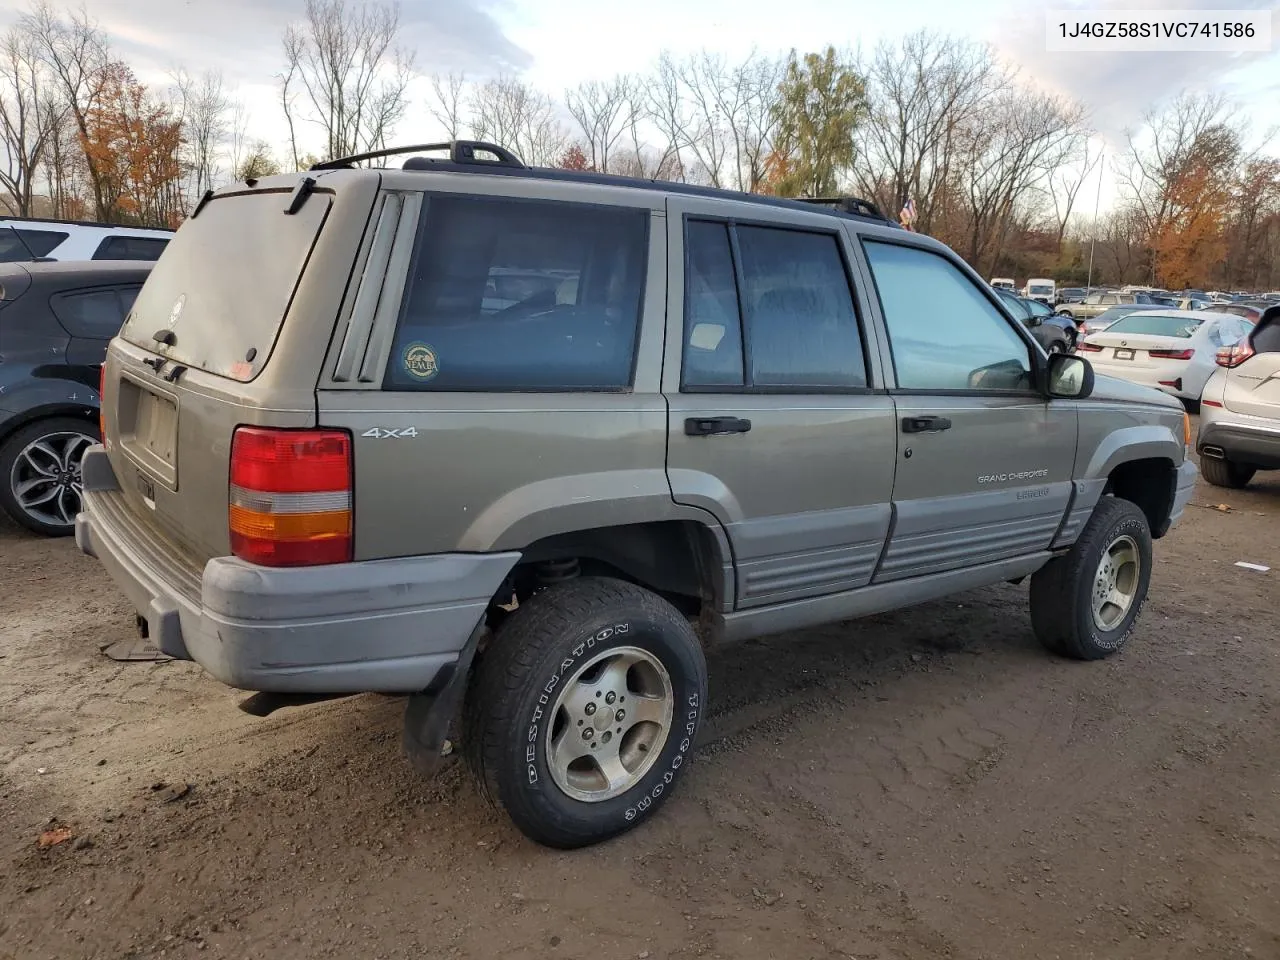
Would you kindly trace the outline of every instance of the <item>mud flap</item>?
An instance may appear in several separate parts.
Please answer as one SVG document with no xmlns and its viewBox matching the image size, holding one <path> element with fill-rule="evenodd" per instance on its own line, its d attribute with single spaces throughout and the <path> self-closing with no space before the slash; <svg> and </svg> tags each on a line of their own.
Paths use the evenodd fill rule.
<svg viewBox="0 0 1280 960">
<path fill-rule="evenodd" d="M 454 751 L 455 728 L 459 719 L 468 684 L 471 666 L 480 640 L 486 629 L 485 618 L 481 618 L 454 663 L 443 670 L 448 674 L 438 679 L 431 689 L 409 697 L 404 720 L 403 745 L 410 762 L 419 773 L 427 777 L 435 776 L 448 762 Z"/>
</svg>

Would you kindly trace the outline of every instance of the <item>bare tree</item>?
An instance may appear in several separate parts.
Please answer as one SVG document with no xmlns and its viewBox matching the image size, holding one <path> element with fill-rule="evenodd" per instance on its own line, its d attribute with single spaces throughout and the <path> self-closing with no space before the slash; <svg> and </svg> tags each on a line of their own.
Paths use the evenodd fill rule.
<svg viewBox="0 0 1280 960">
<path fill-rule="evenodd" d="M 305 0 L 305 23 L 287 27 L 283 40 L 287 67 L 281 78 L 281 104 L 290 127 L 291 147 L 296 163 L 298 159 L 296 120 L 310 122 L 322 130 L 326 158 L 349 155 L 383 147 L 407 108 L 406 88 L 413 76 L 413 54 L 394 46 L 400 27 L 398 8 L 392 4 L 359 0 Z"/>
<path fill-rule="evenodd" d="M 682 98 L 688 101 L 689 119 L 682 122 L 683 144 L 706 170 L 713 186 L 752 191 L 764 177 L 764 160 L 769 152 L 779 94 L 778 87 L 785 70 L 785 63 L 780 59 L 764 57 L 753 51 L 742 63 L 733 64 L 721 55 L 703 50 L 675 68 Z"/>
<path fill-rule="evenodd" d="M 98 105 L 107 85 L 109 53 L 106 38 L 84 10 L 72 13 L 65 21 L 46 0 L 39 0 L 29 13 L 21 17 L 20 24 L 32 37 L 55 82 L 81 144 L 89 141 L 89 117 Z M 97 217 L 106 220 L 111 206 L 104 172 L 93 154 L 80 150 L 80 154 L 88 177 Z M 59 177 L 66 173 L 60 162 Z"/>
<path fill-rule="evenodd" d="M 956 174 L 967 201 L 967 226 L 963 252 L 971 265 L 985 273 L 1001 256 L 1016 215 L 1024 213 L 1039 187 L 1064 160 L 1083 121 L 1083 109 L 1078 105 L 1010 85 L 988 99 L 987 109 L 958 132 L 959 147 Z"/>
<path fill-rule="evenodd" d="M 669 162 L 675 175 L 671 178 L 682 182 L 688 179 L 684 152 L 689 144 L 692 121 L 683 93 L 679 66 L 669 53 L 663 52 L 656 63 L 653 74 L 641 83 L 647 88 L 647 96 L 630 125 L 630 132 L 635 153 L 639 156 L 641 149 L 638 128 L 641 117 L 647 118 L 663 139 L 663 156 L 671 158 Z"/>
<path fill-rule="evenodd" d="M 184 135 L 186 158 L 192 177 L 192 196 L 197 199 L 213 186 L 220 173 L 220 158 L 229 130 L 228 114 L 232 109 L 232 103 L 224 88 L 222 74 L 216 70 L 207 72 L 197 79 L 180 69 L 176 77 Z M 234 172 L 235 159 L 231 165 Z"/>
<path fill-rule="evenodd" d="M 430 78 L 432 97 L 427 104 L 429 112 L 444 128 L 449 140 L 458 140 L 466 126 L 466 80 L 464 74 L 451 73 L 443 76 L 435 74 Z"/>
<path fill-rule="evenodd" d="M 586 153 L 592 169 L 602 172 L 610 172 L 610 156 L 630 125 L 634 131 L 635 114 L 632 79 L 624 74 L 607 81 L 586 81 L 565 93 L 565 105 L 581 131 L 587 148 Z"/>
<path fill-rule="evenodd" d="M 240 170 L 248 149 L 247 140 L 248 111 L 243 102 L 237 99 L 231 105 L 229 151 L 232 177 L 238 180 Z"/>
<path fill-rule="evenodd" d="M 954 196 L 950 189 L 958 131 L 973 122 L 989 96 L 1005 82 L 988 51 L 974 43 L 920 30 L 895 43 L 884 42 L 877 46 L 866 68 L 870 119 L 859 128 L 855 187 L 891 214 L 901 209 L 908 199 L 914 199 L 917 211 L 916 228 L 929 233 L 946 215 L 945 204 Z"/>
<path fill-rule="evenodd" d="M 472 131 L 477 138 L 490 141 L 513 150 L 527 163 L 540 166 L 552 166 L 558 161 L 569 143 L 569 137 L 558 117 L 555 103 L 547 96 L 518 78 L 503 75 L 474 87 L 470 100 Z"/>
<path fill-rule="evenodd" d="M 1076 143 L 1070 149 L 1070 155 L 1059 169 L 1051 172 L 1048 183 L 1047 192 L 1052 203 L 1056 228 L 1056 247 L 1061 251 L 1067 225 L 1073 212 L 1078 195 L 1085 182 L 1092 179 L 1092 175 L 1102 159 L 1102 151 L 1092 156 L 1090 131 L 1082 130 L 1076 135 Z"/>
<path fill-rule="evenodd" d="M 52 80 L 41 57 L 39 43 L 26 26 L 21 24 L 10 29 L 0 41 L 0 141 L 6 153 L 6 165 L 0 172 L 0 184 L 8 195 L 10 210 L 20 216 L 31 216 L 35 183 L 50 140 L 66 111 L 65 102 L 54 92 Z"/>
</svg>

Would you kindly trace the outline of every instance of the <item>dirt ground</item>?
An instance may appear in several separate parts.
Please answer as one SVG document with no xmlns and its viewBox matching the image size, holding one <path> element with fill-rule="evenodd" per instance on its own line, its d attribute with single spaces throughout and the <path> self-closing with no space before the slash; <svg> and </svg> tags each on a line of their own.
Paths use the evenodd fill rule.
<svg viewBox="0 0 1280 960">
<path fill-rule="evenodd" d="M 1184 520 L 1158 547 L 1150 600 L 1128 650 L 1100 665 L 1065 662 L 1043 654 L 1030 634 L 1026 585 L 990 588 L 904 612 L 712 651 L 712 710 L 696 761 L 662 813 L 630 835 L 586 851 L 559 853 L 536 847 L 484 804 L 461 767 L 425 783 L 401 760 L 401 700 L 369 696 L 286 710 L 260 721 L 235 709 L 239 698 L 188 663 L 113 664 L 98 647 L 132 634 L 132 613 L 94 561 L 0 521 L 0 959 L 98 957 L 827 958 L 1280 958 L 1280 475 L 1268 474 L 1240 493 L 1200 486 Z M 63 827 L 73 838 L 41 850 L 38 835 Z M 1269 574 L 1233 566 L 1239 560 L 1271 565 Z"/>
</svg>

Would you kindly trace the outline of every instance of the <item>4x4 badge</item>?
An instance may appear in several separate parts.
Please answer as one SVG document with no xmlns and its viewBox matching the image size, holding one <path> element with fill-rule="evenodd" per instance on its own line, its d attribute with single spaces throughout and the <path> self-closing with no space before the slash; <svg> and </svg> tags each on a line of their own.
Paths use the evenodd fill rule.
<svg viewBox="0 0 1280 960">
<path fill-rule="evenodd" d="M 439 371 L 437 356 L 433 348 L 426 343 L 414 342 L 406 347 L 403 354 L 402 365 L 408 374 L 418 380 L 427 381 L 435 377 Z"/>
</svg>

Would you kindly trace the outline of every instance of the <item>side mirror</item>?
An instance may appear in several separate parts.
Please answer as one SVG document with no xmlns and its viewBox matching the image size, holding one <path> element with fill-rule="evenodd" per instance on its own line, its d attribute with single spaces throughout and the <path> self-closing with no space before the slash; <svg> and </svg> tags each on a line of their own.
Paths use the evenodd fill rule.
<svg viewBox="0 0 1280 960">
<path fill-rule="evenodd" d="M 1040 326 L 1043 322 L 1043 318 L 1038 315 L 1030 315 L 1024 322 L 1028 328 L 1034 328 Z"/>
<path fill-rule="evenodd" d="M 1045 376 L 1046 392 L 1050 398 L 1077 399 L 1087 398 L 1094 391 L 1095 375 L 1090 363 L 1082 357 L 1066 354 L 1052 354 L 1048 357 Z"/>
</svg>

